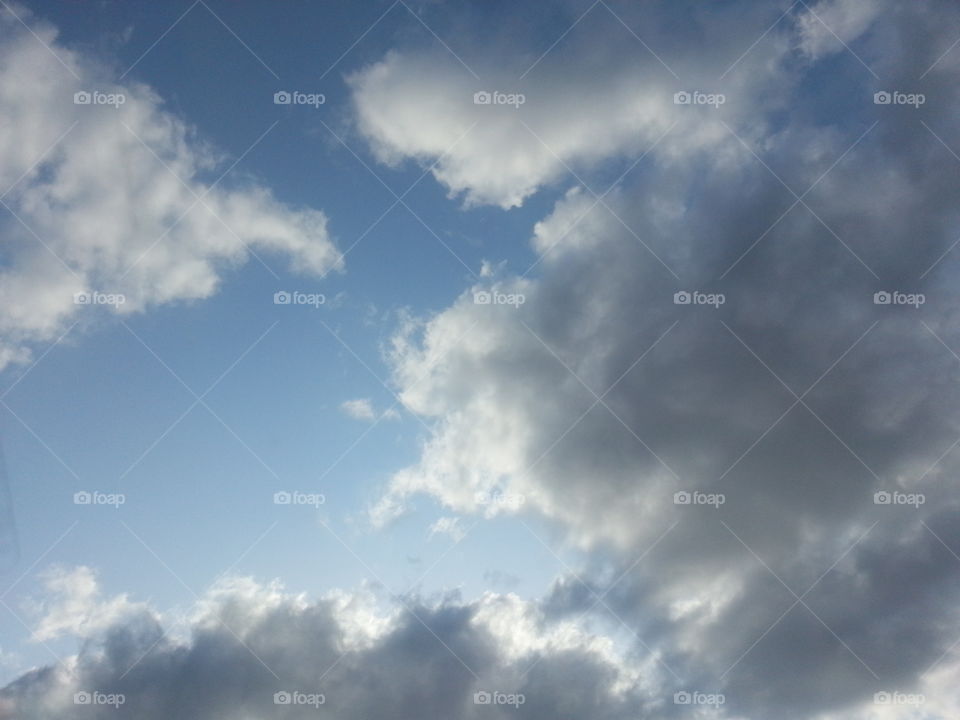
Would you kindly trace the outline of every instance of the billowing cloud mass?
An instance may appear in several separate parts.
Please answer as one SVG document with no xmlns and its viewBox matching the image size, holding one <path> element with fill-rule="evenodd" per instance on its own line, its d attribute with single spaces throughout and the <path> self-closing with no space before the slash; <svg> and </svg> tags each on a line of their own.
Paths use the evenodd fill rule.
<svg viewBox="0 0 960 720">
<path fill-rule="evenodd" d="M 957 662 L 960 577 L 956 442 L 960 435 L 956 241 L 960 233 L 957 211 L 958 147 L 957 54 L 947 54 L 960 26 L 957 8 L 947 3 L 888 5 L 829 2 L 794 8 L 718 85 L 728 98 L 720 113 L 685 119 L 613 190 L 581 167 L 610 151 L 637 158 L 656 133 L 692 107 L 665 101 L 645 116 L 628 102 L 606 101 L 624 88 L 615 72 L 597 74 L 589 89 L 548 57 L 535 71 L 557 80 L 529 91 L 525 109 L 563 161 L 532 162 L 539 150 L 510 108 L 461 110 L 478 127 L 452 150 L 425 142 L 435 128 L 451 145 L 461 127 L 443 129 L 473 81 L 427 70 L 425 53 L 399 51 L 353 77 L 360 129 L 386 161 L 399 156 L 436 164 L 436 178 L 472 201 L 512 206 L 548 183 L 574 185 L 535 228 L 531 243 L 539 259 L 532 272 L 483 279 L 439 315 L 405 323 L 391 348 L 394 380 L 408 409 L 435 423 L 418 463 L 395 474 L 372 516 L 379 523 L 403 511 L 408 497 L 423 492 L 457 513 L 533 512 L 551 521 L 560 539 L 590 551 L 595 568 L 559 581 L 546 604 L 555 617 L 614 613 L 637 633 L 639 651 L 653 652 L 690 685 L 724 692 L 727 717 L 907 717 L 915 706 L 885 707 L 883 692 L 926 694 L 925 717 L 950 718 L 958 712 L 955 693 L 929 688 L 946 665 Z M 711 37 L 706 59 L 724 49 L 730 61 L 713 64 L 716 78 L 786 9 L 756 7 L 747 24 L 740 4 L 736 24 L 713 6 L 698 29 Z M 653 60 L 625 74 L 660 97 L 671 88 L 684 88 Z M 675 46 L 698 32 L 695 21 L 674 34 L 647 35 L 672 68 Z M 580 152 L 578 113 L 590 118 L 599 140 Z M 923 103 L 884 102 L 883 93 L 923 94 Z M 415 76 L 435 104 L 421 103 L 408 85 Z M 623 17 L 633 27 L 651 26 L 639 8 Z M 781 85 L 771 98 L 756 90 L 775 77 Z M 731 38 L 718 30 L 727 19 L 737 30 Z M 400 117 L 388 131 L 377 121 Z M 617 141 L 619 123 L 633 126 Z M 572 108 L 580 92 L 592 99 Z M 705 126 L 690 135 L 684 123 Z M 686 80 L 683 60 L 674 69 Z"/>
<path fill-rule="evenodd" d="M 83 718 L 114 718 L 211 720 L 276 717 L 307 718 L 322 715 L 359 719 L 437 717 L 552 717 L 567 713 L 602 718 L 620 718 L 652 701 L 638 697 L 637 687 L 649 670 L 648 663 L 624 657 L 607 638 L 589 634 L 569 622 L 548 622 L 539 608 L 512 595 L 487 594 L 470 604 L 449 596 L 429 602 L 411 597 L 382 610 L 369 592 L 335 592 L 316 601 L 286 592 L 278 583 L 262 585 L 243 577 L 220 581 L 199 600 L 180 637 L 166 632 L 165 618 L 143 605 L 136 614 L 91 632 L 78 632 L 83 649 L 57 667 L 34 670 L 0 691 L 0 718 L 48 720 Z M 59 586 L 61 606 L 97 608 L 86 602 L 90 588 Z M 475 693 L 488 693 L 492 703 L 475 702 Z M 77 704 L 74 696 L 93 698 L 90 703 Z M 127 601 L 118 599 L 105 601 L 108 606 Z"/>
<path fill-rule="evenodd" d="M 702 17 L 703 10 L 691 9 L 691 15 L 712 24 L 712 45 L 701 47 L 704 59 L 681 54 L 679 49 L 703 29 L 694 24 L 678 31 L 672 18 L 647 15 L 640 33 L 656 39 L 656 50 L 645 48 L 600 4 L 583 22 L 581 32 L 566 36 L 564 48 L 540 61 L 527 48 L 498 48 L 496 39 L 478 38 L 467 68 L 451 59 L 443 48 L 398 50 L 350 76 L 358 128 L 379 160 L 393 165 L 408 157 L 421 163 L 453 195 L 463 195 L 466 205 L 492 204 L 507 208 L 518 206 L 540 187 L 569 179 L 571 172 L 581 173 L 612 157 L 636 158 L 656 146 L 663 157 L 679 158 L 717 147 L 727 136 L 721 123 L 703 121 L 708 116 L 733 123 L 756 118 L 754 99 L 762 94 L 771 109 L 780 105 L 783 77 L 791 71 L 780 62 L 789 48 L 782 36 L 757 49 L 744 61 L 744 71 L 718 84 L 716 67 L 733 62 L 753 31 L 731 17 Z M 675 105 L 676 93 L 702 93 L 704 98 L 723 92 L 725 102 L 699 105 Z"/>
<path fill-rule="evenodd" d="M 3 265 L 0 274 L 0 367 L 28 359 L 34 343 L 55 339 L 73 323 L 100 309 L 129 314 L 162 303 L 206 298 L 215 292 L 224 272 L 256 256 L 269 265 L 282 255 L 294 270 L 320 275 L 340 267 L 343 261 L 327 233 L 327 215 L 317 210 L 288 208 L 263 187 L 249 182 L 239 186 L 224 174 L 232 165 L 201 141 L 183 121 L 164 109 L 162 101 L 150 88 L 134 82 L 118 82 L 107 69 L 58 41 L 56 30 L 18 7 L 17 14 L 29 22 L 36 37 L 9 11 L 0 12 L 0 231 L 4 238 Z M 96 308 L 74 303 L 78 293 Z"/>
</svg>

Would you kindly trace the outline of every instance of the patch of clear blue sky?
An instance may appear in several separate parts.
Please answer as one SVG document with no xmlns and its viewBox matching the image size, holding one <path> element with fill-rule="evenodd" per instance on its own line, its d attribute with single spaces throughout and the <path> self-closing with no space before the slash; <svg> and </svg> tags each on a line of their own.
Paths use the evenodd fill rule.
<svg viewBox="0 0 960 720">
<path fill-rule="evenodd" d="M 262 256 L 280 280 L 254 259 L 236 271 L 225 271 L 221 290 L 209 300 L 164 307 L 126 318 L 129 329 L 111 319 L 75 331 L 41 361 L 5 399 L 50 450 L 6 412 L 1 421 L 20 540 L 20 563 L 2 577 L 6 588 L 75 521 L 80 522 L 4 600 L 16 609 L 40 590 L 34 573 L 54 563 L 96 567 L 107 595 L 124 592 L 162 608 L 186 605 L 226 568 L 264 580 L 280 577 L 291 590 L 318 593 L 336 587 L 353 588 L 372 575 L 317 521 L 321 517 L 394 592 L 407 591 L 453 542 L 447 535 L 427 539 L 429 525 L 444 512 L 422 499 L 414 514 L 377 533 L 365 526 L 362 515 L 391 473 L 414 462 L 425 428 L 411 416 L 381 423 L 331 469 L 368 426 L 344 416 L 338 406 L 345 400 L 367 396 L 380 411 L 394 402 L 388 390 L 323 325 L 336 332 L 382 380 L 388 377 L 380 352 L 403 307 L 419 315 L 440 311 L 473 282 L 465 266 L 399 205 L 346 256 L 346 272 L 318 280 L 288 274 L 280 257 Z M 208 6 L 279 75 L 279 81 L 202 5 L 195 6 L 131 71 L 127 79 L 146 83 L 232 163 L 275 121 L 280 121 L 223 182 L 228 185 L 254 175 L 283 202 L 324 210 L 339 248 L 346 250 L 395 199 L 323 126 L 332 127 L 395 192 L 401 195 L 423 172 L 411 163 L 395 169 L 378 166 L 348 125 L 348 92 L 342 77 L 405 42 L 436 42 L 402 6 L 395 7 L 324 79 L 319 78 L 391 3 L 344 2 L 212 2 Z M 459 586 L 468 598 L 488 589 L 540 595 L 562 566 L 517 521 L 502 519 L 482 522 L 418 584 L 426 593 Z M 565 184 L 508 213 L 496 208 L 464 210 L 429 176 L 404 199 L 475 273 L 485 258 L 521 272 L 534 261 L 527 239 Z M 190 2 L 57 2 L 30 3 L 36 14 L 60 27 L 62 43 L 97 54 L 123 72 L 190 7 Z M 0 614 L 0 650 L 17 652 L 23 666 L 0 669 L 0 675 L 53 659 L 10 613 Z M 203 399 L 230 429 L 199 404 L 142 459 L 144 453 L 195 400 L 172 373 L 200 395 L 276 321 L 270 333 Z M 273 505 L 272 494 L 281 488 L 323 493 L 328 501 L 320 512 Z M 318 310 L 273 305 L 277 289 L 323 292 L 333 302 Z M 126 493 L 124 509 L 76 507 L 71 494 L 81 489 Z M 273 92 L 283 89 L 325 93 L 327 103 L 319 109 L 273 105 Z M 444 17 L 427 6 L 425 19 L 442 36 Z M 15 382 L 23 368 L 10 368 L 0 378 L 3 389 Z M 70 642 L 50 644 L 56 652 L 73 652 Z M 166 370 L 134 333 L 169 366 Z"/>
</svg>

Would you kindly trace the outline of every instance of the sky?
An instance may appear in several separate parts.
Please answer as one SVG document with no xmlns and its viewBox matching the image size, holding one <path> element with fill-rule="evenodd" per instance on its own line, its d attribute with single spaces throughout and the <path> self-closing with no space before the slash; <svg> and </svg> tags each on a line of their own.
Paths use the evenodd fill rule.
<svg viewBox="0 0 960 720">
<path fill-rule="evenodd" d="M 445 2 L 438 0 L 0 2 L 0 720 L 376 718 L 946 720 L 960 716 L 960 450 L 960 130 L 960 7 L 948 0 L 888 0 Z"/>
</svg>

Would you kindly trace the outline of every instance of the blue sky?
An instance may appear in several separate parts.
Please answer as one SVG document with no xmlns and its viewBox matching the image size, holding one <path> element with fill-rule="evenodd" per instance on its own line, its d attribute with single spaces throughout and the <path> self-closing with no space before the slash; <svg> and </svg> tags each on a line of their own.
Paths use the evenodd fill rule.
<svg viewBox="0 0 960 720">
<path fill-rule="evenodd" d="M 188 6 L 55 4 L 35 11 L 61 29 L 62 42 L 100 53 L 109 63 L 157 90 L 169 110 L 183 117 L 231 163 L 243 156 L 224 184 L 252 176 L 266 182 L 285 203 L 338 210 L 329 229 L 343 250 L 365 234 L 348 255 L 348 271 L 317 280 L 300 278 L 269 253 L 224 274 L 222 288 L 213 298 L 132 316 L 123 324 L 107 319 L 62 340 L 22 377 L 24 366 L 5 372 L 6 402 L 30 430 L 9 413 L 4 419 L 4 438 L 18 530 L 21 573 L 69 528 L 67 537 L 43 557 L 42 564 L 97 564 L 105 592 L 135 592 L 165 608 L 194 600 L 173 574 L 198 593 L 226 568 L 265 579 L 279 577 L 307 593 L 357 585 L 372 576 L 318 521 L 328 523 L 393 591 L 461 589 L 474 595 L 484 587 L 483 572 L 498 570 L 511 588 L 542 593 L 559 564 L 543 547 L 529 545 L 527 529 L 505 522 L 485 523 L 451 553 L 449 535 L 430 537 L 428 527 L 441 513 L 424 501 L 416 520 L 406 519 L 386 533 L 372 532 L 363 514 L 392 471 L 413 461 L 424 426 L 404 412 L 368 431 L 370 423 L 345 416 L 341 403 L 367 397 L 381 412 L 395 403 L 381 353 L 400 312 L 437 313 L 471 281 L 463 261 L 477 273 L 484 258 L 528 265 L 535 257 L 523 241 L 535 217 L 526 211 L 460 210 L 423 170 L 410 163 L 394 170 L 378 166 L 352 137 L 365 167 L 323 125 L 343 131 L 348 95 L 342 75 L 379 51 L 391 38 L 428 33 L 399 5 L 337 65 L 338 56 L 389 6 L 347 4 L 275 9 L 249 7 L 226 28 L 200 4 L 148 51 Z M 6 668 L 8 678 L 51 659 L 45 647 L 28 644 L 24 627 L 10 615 L 3 619 L 3 649 L 16 647 L 24 666 Z M 273 506 L 272 494 L 283 489 L 322 493 L 327 501 L 320 511 Z M 71 495 L 81 489 L 125 494 L 123 509 L 76 507 Z M 321 308 L 275 306 L 272 294 L 283 289 L 323 293 L 329 302 Z M 327 96 L 319 109 L 273 105 L 273 92 L 297 88 Z M 400 204 L 367 232 L 395 200 L 380 180 L 400 195 L 422 177 L 405 199 L 455 251 L 451 252 Z M 38 590 L 34 578 L 27 576 L 7 599 L 25 597 Z M 166 433 L 195 400 L 188 387 L 199 396 L 229 370 L 211 393 L 184 418 Z M 238 41 L 259 26 L 254 53 Z M 171 570 L 171 574 L 121 522 L 130 527 Z M 235 8 L 210 5 L 218 14 Z"/>
<path fill-rule="evenodd" d="M 0 538 L 0 720 L 81 717 L 413 717 L 782 718 L 878 720 L 955 717 L 960 550 L 955 449 L 958 443 L 957 131 L 960 13 L 947 0 L 678 3 L 339 2 L 2 2 L 0 9 L 0 428 L 9 501 Z M 276 103 L 276 93 L 323 96 L 315 105 Z"/>
</svg>

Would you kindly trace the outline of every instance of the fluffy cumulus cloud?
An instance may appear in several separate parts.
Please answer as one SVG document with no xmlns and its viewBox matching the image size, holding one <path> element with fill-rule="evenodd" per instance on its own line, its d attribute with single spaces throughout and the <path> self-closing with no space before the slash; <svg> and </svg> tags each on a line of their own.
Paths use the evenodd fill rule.
<svg viewBox="0 0 960 720">
<path fill-rule="evenodd" d="M 33 633 L 33 639 L 41 642 L 55 639 L 66 635 L 75 636 L 87 636 L 95 634 L 128 616 L 142 610 L 143 606 L 131 603 L 125 594 L 104 600 L 92 567 L 81 566 L 73 569 L 54 568 L 47 572 L 44 578 L 44 586 L 47 592 L 47 599 L 35 609 L 42 617 Z"/>
<path fill-rule="evenodd" d="M 244 577 L 222 580 L 201 598 L 180 636 L 166 633 L 164 617 L 142 605 L 137 612 L 92 630 L 88 622 L 77 627 L 83 650 L 54 667 L 32 671 L 0 691 L 0 719 L 112 718 L 218 720 L 225 718 L 312 717 L 322 714 L 346 718 L 419 718 L 556 717 L 559 712 L 617 719 L 649 702 L 635 692 L 649 671 L 644 664 L 623 656 L 608 638 L 587 633 L 570 622 L 549 622 L 541 609 L 514 596 L 488 594 L 469 604 L 448 596 L 428 603 L 414 598 L 382 610 L 367 592 L 337 592 L 316 601 L 288 593 L 276 583 L 262 585 Z M 66 604 L 82 603 L 91 588 L 57 586 Z"/>
<path fill-rule="evenodd" d="M 507 109 L 459 106 L 471 80 L 451 81 L 456 70 L 437 70 L 428 105 L 410 98 L 406 66 L 433 77 L 413 50 L 390 56 L 353 78 L 360 125 L 384 159 L 436 160 L 436 178 L 472 201 L 509 206 L 564 176 L 576 183 L 534 229 L 531 244 L 539 259 L 532 273 L 484 275 L 450 307 L 436 316 L 405 322 L 391 348 L 394 379 L 407 408 L 435 424 L 418 463 L 395 474 L 373 515 L 379 523 L 403 511 L 409 496 L 426 493 L 457 514 L 533 513 L 546 518 L 569 544 L 592 551 L 586 572 L 559 580 L 545 606 L 554 618 L 614 613 L 637 632 L 638 650 L 659 658 L 666 679 L 726 696 L 726 717 L 861 718 L 907 717 L 918 708 L 898 693 L 925 695 L 927 717 L 950 718 L 959 710 L 945 668 L 956 668 L 960 537 L 956 443 L 960 436 L 956 240 L 960 234 L 955 181 L 960 162 L 944 145 L 958 149 L 956 58 L 940 57 L 954 41 L 960 17 L 952 4 L 890 5 L 865 13 L 856 3 L 826 2 L 789 11 L 716 88 L 728 92 L 725 115 L 698 114 L 670 145 L 663 142 L 609 194 L 590 164 L 611 151 L 630 158 L 686 107 L 664 103 L 647 116 L 628 103 L 588 101 L 575 110 L 573 96 L 622 90 L 615 72 L 596 75 L 592 86 L 547 58 L 534 71 L 552 77 L 527 103 L 563 163 L 536 165 L 537 143 Z M 724 11 L 713 8 L 711 36 L 731 60 L 711 66 L 717 76 L 788 8 L 739 6 L 733 39 L 723 35 Z M 688 25 L 655 37 L 664 59 L 685 79 L 697 73 L 672 60 L 671 48 L 696 32 Z M 412 130 L 433 125 L 450 144 L 470 121 L 477 126 L 455 149 L 428 146 Z M 579 151 L 578 113 L 591 114 L 598 137 L 595 156 Z M 923 93 L 922 106 L 874 104 L 874 92 Z M 662 65 L 650 57 L 628 76 L 661 89 Z M 390 133 L 378 130 L 379 115 L 401 118 Z M 772 96 L 763 92 L 772 76 L 780 83 Z M 617 125 L 636 124 L 620 142 Z M 476 302 L 480 292 L 504 302 Z"/>
<path fill-rule="evenodd" d="M 772 108 L 778 106 L 783 75 L 792 71 L 779 63 L 787 49 L 784 37 L 760 47 L 742 62 L 750 70 L 727 78 L 721 92 L 717 68 L 731 65 L 750 42 L 755 28 L 733 14 L 722 15 L 699 4 L 684 3 L 689 22 L 679 30 L 672 14 L 655 11 L 629 18 L 599 4 L 587 13 L 559 50 L 540 59 L 537 54 L 479 31 L 464 38 L 456 50 L 465 63 L 458 63 L 442 48 L 393 50 L 381 60 L 350 75 L 358 130 L 381 161 L 393 165 L 408 157 L 430 168 L 435 178 L 468 205 L 493 204 L 506 208 L 518 206 L 538 189 L 594 167 L 611 158 L 635 158 L 656 146 L 664 157 L 681 158 L 716 146 L 726 137 L 722 124 L 702 122 L 706 115 L 732 122 L 755 116 L 753 100 L 761 93 Z M 681 49 L 695 43 L 702 54 L 695 62 Z M 712 43 L 703 46 L 698 39 L 709 28 Z M 675 103 L 678 92 L 692 99 L 689 105 Z M 754 10 L 747 14 L 761 22 L 765 15 Z M 464 47 L 474 36 L 478 45 Z"/>
<path fill-rule="evenodd" d="M 5 239 L 0 281 L 0 366 L 28 359 L 33 344 L 54 339 L 73 323 L 99 308 L 129 314 L 161 303 L 206 298 L 216 291 L 224 272 L 255 257 L 270 265 L 282 257 L 294 270 L 320 275 L 340 267 L 342 260 L 327 231 L 327 218 L 320 210 L 288 208 L 265 188 L 249 181 L 239 186 L 229 176 L 217 181 L 232 164 L 214 152 L 179 118 L 164 109 L 162 99 L 148 87 L 132 82 L 118 82 L 108 69 L 58 41 L 56 29 L 37 20 L 21 7 L 11 8 L 30 25 L 35 36 L 7 9 L 0 13 L 0 126 L 0 231 Z M 75 304 L 77 294 L 89 301 L 95 308 Z"/>
</svg>

